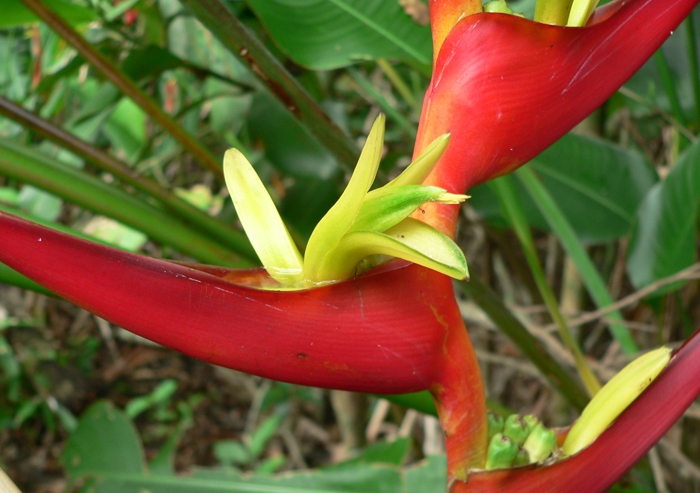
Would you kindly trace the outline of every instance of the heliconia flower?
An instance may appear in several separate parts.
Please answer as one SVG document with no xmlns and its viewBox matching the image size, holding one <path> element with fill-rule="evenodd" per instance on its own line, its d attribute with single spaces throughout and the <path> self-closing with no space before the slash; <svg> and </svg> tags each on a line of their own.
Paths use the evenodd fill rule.
<svg viewBox="0 0 700 493">
<path fill-rule="evenodd" d="M 262 269 L 231 269 L 213 266 L 187 265 L 133 254 L 70 236 L 0 211 L 0 261 L 70 301 L 130 331 L 162 345 L 218 365 L 282 381 L 311 386 L 387 394 L 429 390 L 436 396 L 438 411 L 447 416 L 445 432 L 454 436 L 453 445 L 464 452 L 451 454 L 450 460 L 460 469 L 482 464 L 486 437 L 485 398 L 479 368 L 456 302 L 450 278 L 433 270 L 398 260 L 346 281 L 303 290 L 272 290 L 263 288 L 279 285 Z M 472 433 L 457 433 L 468 426 Z"/>
<path fill-rule="evenodd" d="M 512 15 L 481 12 L 480 0 L 430 0 L 431 24 L 434 35 L 434 73 L 425 96 L 415 149 L 416 156 L 439 135 L 450 132 L 451 144 L 425 183 L 443 188 L 452 193 L 464 193 L 472 186 L 512 171 L 537 155 L 601 104 L 644 63 L 697 4 L 699 0 L 618 0 L 595 11 L 584 28 L 547 25 Z M 454 234 L 458 207 L 429 203 L 425 208 L 429 222 L 447 234 Z"/>
<path fill-rule="evenodd" d="M 461 250 L 450 238 L 427 224 L 407 217 L 426 202 L 457 204 L 465 200 L 466 196 L 446 193 L 443 188 L 420 185 L 448 146 L 449 135 L 440 136 L 410 165 L 394 180 L 380 188 L 370 191 L 379 167 L 384 137 L 384 116 L 380 115 L 373 124 L 357 166 L 346 189 L 337 202 L 321 220 L 311 235 L 303 259 L 283 222 L 273 202 L 253 168 L 240 151 L 231 148 L 224 157 L 224 175 L 240 220 L 265 269 L 285 289 L 302 289 L 346 280 L 392 258 L 400 258 L 432 269 L 457 279 L 464 279 L 468 274 L 466 260 Z"/>
<path fill-rule="evenodd" d="M 434 76 L 426 96 L 415 151 L 416 163 L 388 186 L 369 192 L 381 151 L 383 120 L 375 125 L 347 191 L 314 231 L 303 259 L 246 159 L 235 150 L 226 155 L 226 178 L 243 223 L 267 270 L 238 270 L 209 266 L 187 265 L 130 254 L 56 232 L 0 212 L 0 261 L 80 306 L 131 331 L 163 345 L 216 364 L 283 381 L 329 388 L 381 393 L 400 393 L 427 389 L 432 392 L 445 434 L 452 491 L 601 491 L 648 449 L 700 391 L 700 337 L 695 337 L 677 353 L 659 377 L 588 448 L 551 465 L 536 465 L 502 471 L 472 472 L 485 466 L 488 434 L 484 392 L 478 365 L 455 299 L 450 277 L 466 276 L 466 265 L 445 238 L 454 234 L 457 206 L 446 204 L 473 185 L 512 170 L 537 154 L 602 102 L 650 55 L 699 0 L 621 0 L 599 15 L 594 12 L 587 28 L 548 26 L 507 14 L 481 13 L 481 0 L 430 0 L 436 59 Z M 443 235 L 407 217 L 416 207 L 433 212 L 418 215 Z M 376 266 L 376 256 L 387 254 L 423 264 L 396 260 Z M 403 241 L 402 233 L 429 238 L 429 242 Z M 623 457 L 618 450 L 624 436 L 632 452 Z M 248 201 L 253 197 L 260 200 L 259 211 Z M 579 482 L 589 489 L 570 489 Z"/>
</svg>

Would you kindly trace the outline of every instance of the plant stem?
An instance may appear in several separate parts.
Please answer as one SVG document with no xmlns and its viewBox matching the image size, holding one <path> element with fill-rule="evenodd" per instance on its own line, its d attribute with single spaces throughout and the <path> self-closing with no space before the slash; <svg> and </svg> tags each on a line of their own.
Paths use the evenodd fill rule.
<svg viewBox="0 0 700 493">
<path fill-rule="evenodd" d="M 299 83 L 265 47 L 226 7 L 220 0 L 183 0 L 201 23 L 235 56 L 249 66 L 251 70 L 283 104 L 287 110 L 305 126 L 311 134 L 335 156 L 338 161 L 351 169 L 356 165 L 360 153 L 353 141 L 343 133 L 320 106 Z"/>
<path fill-rule="evenodd" d="M 98 213 L 106 215 L 143 232 L 155 240 L 173 247 L 204 262 L 230 266 L 241 266 L 240 258 L 217 243 L 202 236 L 164 211 L 102 181 L 81 171 L 59 165 L 52 158 L 8 140 L 0 140 L 0 171 L 5 175 L 36 186 Z"/>
<path fill-rule="evenodd" d="M 27 128 L 47 138 L 62 147 L 80 156 L 100 169 L 113 175 L 122 181 L 155 198 L 189 224 L 212 237 L 251 261 L 255 261 L 257 257 L 246 236 L 242 233 L 203 212 L 177 196 L 170 190 L 163 187 L 153 180 L 138 174 L 126 164 L 57 126 L 14 103 L 0 96 L 0 114 L 7 116 Z"/>
<path fill-rule="evenodd" d="M 377 64 L 395 88 L 403 98 L 404 100 L 411 108 L 415 108 L 416 104 L 416 99 L 411 90 L 391 64 L 386 59 L 378 59 Z"/>
<path fill-rule="evenodd" d="M 681 125 L 685 126 L 687 125 L 687 121 L 683 112 L 675 83 L 666 59 L 661 48 L 655 52 L 653 57 L 658 69 L 666 95 L 669 99 L 674 117 Z"/>
<path fill-rule="evenodd" d="M 513 227 L 522 247 L 539 291 L 552 318 L 559 330 L 560 336 L 574 358 L 577 370 L 588 392 L 592 397 L 600 388 L 600 384 L 590 368 L 578 344 L 572 335 L 559 309 L 556 298 L 547 282 L 539 260 L 533 238 L 510 176 L 506 176 L 489 182 L 497 196 L 505 217 Z"/>
<path fill-rule="evenodd" d="M 34 12 L 40 19 L 78 51 L 81 56 L 101 72 L 121 91 L 130 98 L 147 114 L 177 141 L 202 165 L 222 177 L 221 163 L 194 137 L 188 133 L 174 120 L 168 115 L 143 91 L 116 66 L 93 47 L 68 24 L 52 11 L 40 0 L 21 0 L 24 4 Z"/>
<path fill-rule="evenodd" d="M 382 110 L 386 114 L 388 119 L 395 121 L 404 131 L 409 138 L 414 139 L 417 131 L 416 126 L 405 117 L 401 112 L 391 105 L 385 96 L 379 92 L 369 80 L 356 69 L 350 67 L 347 69 L 349 74 L 366 94 L 369 96 L 370 101 L 376 103 Z"/>
<path fill-rule="evenodd" d="M 690 75 L 694 101 L 695 111 L 695 125 L 700 128 L 700 68 L 698 62 L 698 53 L 696 41 L 696 30 L 693 15 L 691 14 L 686 19 L 686 41 L 688 60 L 690 71 Z"/>
<path fill-rule="evenodd" d="M 529 166 L 524 166 L 517 171 L 516 175 L 523 184 L 552 230 L 560 240 L 564 248 L 576 265 L 587 289 L 599 309 L 611 305 L 614 301 L 610 295 L 604 282 L 567 219 L 549 193 Z M 617 310 L 609 314 L 611 332 L 625 354 L 635 354 L 640 350 L 624 323 L 621 313 Z"/>
</svg>

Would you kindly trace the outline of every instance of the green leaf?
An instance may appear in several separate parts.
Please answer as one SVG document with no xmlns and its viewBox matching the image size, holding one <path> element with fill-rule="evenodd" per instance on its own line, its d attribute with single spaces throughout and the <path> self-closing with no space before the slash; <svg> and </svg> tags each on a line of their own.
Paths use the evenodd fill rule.
<svg viewBox="0 0 700 493">
<path fill-rule="evenodd" d="M 638 289 L 662 278 L 672 275 L 689 266 L 695 261 L 697 248 L 696 231 L 697 208 L 700 201 L 700 142 L 692 145 L 680 159 L 663 182 L 657 184 L 647 195 L 639 210 L 636 223 L 630 244 L 627 266 L 631 281 Z"/>
<path fill-rule="evenodd" d="M 577 238 L 573 229 L 562 213 L 558 205 L 540 182 L 536 174 L 526 166 L 516 171 L 516 175 L 527 190 L 531 198 L 537 205 L 540 211 L 570 257 L 577 266 L 587 290 L 598 307 L 603 308 L 613 304 L 613 299 L 609 293 L 605 282 L 587 253 L 584 247 Z M 623 317 L 619 311 L 613 311 L 609 316 L 611 333 L 620 344 L 624 354 L 633 354 L 640 351 L 623 321 Z"/>
<path fill-rule="evenodd" d="M 145 473 L 144 458 L 144 453 L 136 430 L 130 420 L 110 403 L 106 401 L 99 401 L 91 406 L 79 421 L 77 429 L 72 433 L 61 456 L 66 471 L 73 477 L 79 477 L 84 475 L 95 476 L 123 473 L 141 474 Z"/>
<path fill-rule="evenodd" d="M 122 98 L 120 102 L 115 106 L 110 116 L 105 122 L 103 129 L 104 134 L 112 143 L 113 147 L 119 149 L 126 154 L 129 161 L 133 161 L 138 158 L 140 152 L 146 141 L 146 116 L 139 106 L 130 99 L 126 98 Z"/>
<path fill-rule="evenodd" d="M 18 206 L 24 211 L 41 219 L 52 222 L 56 220 L 61 212 L 61 208 L 63 203 L 61 199 L 55 195 L 46 192 L 30 185 L 26 185 L 21 189 L 18 199 Z"/>
<path fill-rule="evenodd" d="M 406 470 L 405 475 L 405 493 L 423 493 L 435 491 L 439 491 L 440 486 L 447 482 L 446 474 L 447 468 L 447 461 L 445 456 L 440 455 L 438 456 L 430 456 L 427 460 L 420 463 L 413 467 Z"/>
<path fill-rule="evenodd" d="M 370 2 L 363 0 L 307 0 L 303 2 L 296 0 L 249 0 L 248 4 L 256 13 L 281 49 L 297 63 L 310 68 L 324 70 L 344 67 L 363 59 L 392 58 L 417 61 L 423 64 L 430 64 L 432 58 L 429 28 L 415 23 L 401 7 L 398 1 Z"/>
<path fill-rule="evenodd" d="M 359 456 L 350 460 L 333 467 L 344 467 L 361 463 L 375 463 L 388 464 L 396 466 L 400 466 L 406 458 L 410 447 L 410 439 L 406 438 L 399 438 L 391 442 L 378 442 L 367 447 L 363 450 Z"/>
<path fill-rule="evenodd" d="M 174 55 L 169 51 L 159 46 L 153 45 L 147 45 L 147 46 L 130 51 L 122 63 L 121 66 L 122 71 L 135 81 L 140 81 L 146 78 L 155 77 L 167 70 L 175 69 L 187 65 L 184 61 Z"/>
<path fill-rule="evenodd" d="M 626 235 L 631 229 L 638 207 L 647 192 L 658 179 L 652 166 L 638 153 L 601 140 L 572 134 L 568 134 L 530 163 L 532 167 L 577 234 L 580 240 L 586 243 L 595 243 L 611 241 Z M 497 201 L 487 186 L 481 185 L 470 190 L 472 197 L 469 202 L 484 219 L 504 225 Z M 549 230 L 547 223 L 523 187 L 517 183 L 516 189 L 529 224 L 545 230 Z"/>
<path fill-rule="evenodd" d="M 259 456 L 264 450 L 267 444 L 274 436 L 282 422 L 282 416 L 274 415 L 262 422 L 251 436 L 248 442 L 249 449 L 253 457 Z"/>
<path fill-rule="evenodd" d="M 92 9 L 63 0 L 43 0 L 47 7 L 65 20 L 70 24 L 82 24 L 94 21 L 98 19 L 97 13 Z M 4 29 L 19 26 L 30 23 L 36 22 L 39 20 L 30 9 L 24 5 L 21 1 L 10 0 L 2 2 L 2 15 L 0 15 L 0 29 Z"/>
<path fill-rule="evenodd" d="M 266 159 L 284 174 L 296 177 L 312 177 L 322 179 L 328 179 L 337 173 L 338 165 L 332 155 L 308 133 L 300 123 L 276 100 L 266 93 L 258 92 L 253 98 L 248 124 L 249 129 L 252 137 L 260 140 L 263 145 Z"/>
</svg>

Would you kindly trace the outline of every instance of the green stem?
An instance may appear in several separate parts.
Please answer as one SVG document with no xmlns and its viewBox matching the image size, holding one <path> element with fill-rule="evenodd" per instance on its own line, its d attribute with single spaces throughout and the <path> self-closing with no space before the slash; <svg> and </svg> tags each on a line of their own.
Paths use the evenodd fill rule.
<svg viewBox="0 0 700 493">
<path fill-rule="evenodd" d="M 368 96 L 371 102 L 376 103 L 382 110 L 386 114 L 388 119 L 395 121 L 404 131 L 408 137 L 414 139 L 417 132 L 416 126 L 407 119 L 401 112 L 391 105 L 385 96 L 375 89 L 374 85 L 356 69 L 349 67 L 347 70 L 350 76 L 357 82 L 360 87 Z"/>
<path fill-rule="evenodd" d="M 496 325 L 519 349 L 528 360 L 535 365 L 551 384 L 555 388 L 579 411 L 583 409 L 589 400 L 585 390 L 581 386 L 546 350 L 542 345 L 512 313 L 497 294 L 486 284 L 472 273 L 469 282 L 458 283 L 461 290 L 474 300 Z"/>
<path fill-rule="evenodd" d="M 560 240 L 564 248 L 576 265 L 587 289 L 598 308 L 603 308 L 614 303 L 604 282 L 570 224 L 547 190 L 539 180 L 535 173 L 528 165 L 519 169 L 516 173 L 552 230 Z M 621 313 L 617 310 L 609 314 L 610 330 L 613 336 L 618 342 L 624 354 L 635 354 L 640 350 L 624 323 Z"/>
<path fill-rule="evenodd" d="M 538 289 L 549 312 L 559 331 L 561 339 L 573 356 L 578 373 L 590 395 L 595 395 L 600 388 L 600 384 L 590 368 L 578 344 L 572 335 L 558 307 L 558 303 L 554 294 L 547 282 L 538 257 L 536 247 L 511 177 L 506 176 L 489 182 L 499 201 L 505 217 L 513 227 L 522 247 Z"/>
<path fill-rule="evenodd" d="M 674 80 L 665 57 L 661 48 L 655 52 L 653 57 L 656 63 L 666 95 L 668 96 L 671 106 L 672 113 L 677 121 L 683 126 L 687 126 L 687 121 L 681 107 L 680 101 Z"/>
<path fill-rule="evenodd" d="M 698 62 L 698 53 L 696 41 L 696 32 L 693 15 L 692 14 L 686 18 L 686 40 L 687 52 L 690 69 L 691 84 L 692 86 L 695 110 L 695 125 L 700 128 L 700 68 Z"/>
<path fill-rule="evenodd" d="M 251 70 L 298 120 L 303 124 L 312 135 L 334 155 L 339 162 L 353 169 L 360 154 L 353 141 L 343 133 L 320 106 L 301 85 L 247 28 L 232 14 L 220 0 L 183 0 L 201 23 L 234 55 L 249 66 Z"/>
<path fill-rule="evenodd" d="M 142 90 L 110 61 L 95 49 L 67 23 L 43 4 L 42 0 L 21 0 L 29 8 L 45 23 L 79 52 L 82 57 L 101 72 L 124 94 L 130 98 L 147 114 L 177 141 L 202 165 L 222 177 L 221 163 L 194 137 L 186 132 L 178 123 L 169 116 Z"/>
<path fill-rule="evenodd" d="M 47 138 L 62 147 L 80 156 L 100 169 L 113 175 L 122 181 L 155 198 L 189 224 L 215 239 L 251 261 L 255 261 L 257 257 L 247 237 L 242 233 L 203 212 L 177 196 L 170 190 L 163 187 L 153 180 L 138 174 L 126 164 L 73 135 L 6 99 L 0 96 L 0 114 L 7 116 L 27 128 Z"/>
<path fill-rule="evenodd" d="M 416 104 L 416 100 L 411 90 L 391 64 L 386 59 L 378 59 L 377 64 L 384 73 L 387 78 L 403 98 L 406 103 L 412 108 L 415 108 Z"/>
<path fill-rule="evenodd" d="M 60 165 L 47 156 L 8 140 L 0 139 L 0 173 L 26 183 L 29 183 L 75 203 L 85 208 L 110 217 L 139 230 L 161 243 L 169 245 L 204 262 L 230 266 L 241 266 L 240 258 L 220 245 L 204 237 L 197 231 L 182 223 L 164 211 L 77 169 L 68 168 Z"/>
</svg>

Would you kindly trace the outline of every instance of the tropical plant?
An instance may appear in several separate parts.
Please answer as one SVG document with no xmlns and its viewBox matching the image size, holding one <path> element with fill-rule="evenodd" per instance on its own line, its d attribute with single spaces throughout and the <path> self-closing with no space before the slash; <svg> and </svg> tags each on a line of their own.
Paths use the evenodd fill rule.
<svg viewBox="0 0 700 493">
<path fill-rule="evenodd" d="M 33 82 L 8 78 L 0 104 L 11 139 L 0 140 L 0 172 L 10 179 L 7 191 L 15 208 L 0 214 L 0 259 L 8 268 L 5 280 L 39 289 L 34 283 L 142 337 L 208 362 L 284 382 L 376 394 L 430 392 L 445 435 L 449 491 L 604 491 L 640 459 L 700 394 L 700 339 L 689 330 L 687 342 L 675 351 L 659 351 L 636 361 L 602 389 L 547 280 L 529 224 L 546 226 L 562 242 L 595 306 L 609 315 L 610 343 L 629 356 L 654 343 L 630 331 L 582 240 L 611 241 L 631 233 L 628 271 L 636 289 L 653 300 L 682 286 L 677 282 L 697 275 L 695 215 L 677 211 L 698 209 L 695 128 L 671 78 L 661 78 L 681 156 L 664 182 L 636 152 L 608 142 L 564 134 L 612 96 L 691 13 L 696 0 L 636 0 L 612 2 L 594 10 L 596 2 L 539 0 L 530 21 L 499 0 L 482 5 L 480 0 L 431 1 L 432 58 L 426 29 L 405 13 L 411 8 L 418 19 L 424 3 L 333 1 L 294 5 L 282 1 L 249 0 L 248 4 L 276 44 L 268 47 L 243 24 L 257 25 L 243 5 L 210 0 L 175 2 L 96 2 L 88 8 L 77 3 L 24 0 L 12 9 L 9 23 L 34 22 L 37 52 Z M 532 295 L 544 303 L 582 383 L 572 377 L 477 277 L 462 285 L 576 410 L 598 394 L 569 435 L 590 437 L 577 446 L 531 420 L 520 442 L 528 453 L 519 462 L 507 432 L 490 431 L 482 374 L 451 281 L 468 277 L 466 259 L 456 242 L 460 205 L 470 190 L 479 212 L 511 226 L 522 247 Z M 83 446 L 106 447 L 86 430 L 111 420 L 114 436 L 129 428 L 117 411 L 103 403 L 87 414 L 64 458 L 72 473 L 132 486 L 173 487 L 171 479 L 155 485 L 133 458 L 110 480 L 99 474 L 106 461 L 91 461 Z M 167 260 L 123 251 L 38 224 L 36 214 L 49 201 L 48 223 L 62 211 L 57 196 L 134 228 L 105 240 L 137 251 L 149 237 Z M 207 188 L 170 189 L 171 165 L 178 181 L 190 170 L 218 192 L 225 180 L 235 208 Z M 700 108 L 700 90 L 692 15 L 687 24 L 694 108 Z M 17 123 L 61 147 L 53 157 L 40 150 Z M 398 155 L 410 153 L 404 136 L 414 137 L 413 161 L 401 174 L 394 171 Z M 23 197 L 11 193 L 18 182 L 30 201 L 34 222 L 18 216 Z M 296 79 L 271 52 L 307 67 Z M 21 45 L 9 30 L 4 42 L 21 67 Z M 364 73 L 376 69 L 393 87 L 380 91 Z M 77 86 L 88 64 L 108 80 L 91 77 L 89 88 Z M 601 228 L 587 226 L 597 216 L 585 210 L 597 201 L 604 219 Z M 231 477 L 231 491 L 253 491 L 254 485 Z M 431 74 L 418 120 L 417 94 L 427 75 Z M 344 480 L 330 472 L 323 486 L 336 491 Z M 368 134 L 361 153 L 346 135 Z M 349 167 L 356 167 L 343 193 L 336 187 Z M 99 21 L 82 35 L 74 29 L 87 19 Z M 669 69 L 663 55 L 656 55 L 662 77 Z M 359 93 L 374 104 L 357 111 Z M 501 209 L 497 214 L 479 196 L 481 192 Z M 418 407 L 425 393 L 402 400 Z M 533 165 L 515 172 L 520 188 L 509 174 L 532 159 Z M 587 177 L 588 165 L 607 176 Z M 248 236 L 230 226 L 236 217 Z M 386 58 L 403 60 L 398 71 Z M 566 196 L 576 189 L 586 200 Z M 384 186 L 371 189 L 377 175 Z M 98 149 L 107 144 L 115 155 Z"/>
</svg>

